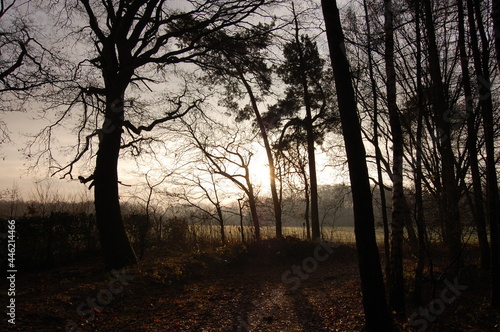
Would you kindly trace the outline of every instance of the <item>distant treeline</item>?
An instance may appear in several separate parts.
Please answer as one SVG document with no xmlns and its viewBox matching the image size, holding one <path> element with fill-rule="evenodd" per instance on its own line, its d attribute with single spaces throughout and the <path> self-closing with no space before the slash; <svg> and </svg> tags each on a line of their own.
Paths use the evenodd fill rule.
<svg viewBox="0 0 500 332">
<path fill-rule="evenodd" d="M 95 253 L 99 251 L 99 242 L 95 219 L 94 205 L 92 201 L 66 202 L 4 201 L 0 200 L 0 245 L 6 248 L 7 220 L 16 219 L 16 262 L 25 269 L 33 269 L 45 267 L 60 266 Z M 122 204 L 125 228 L 131 243 L 138 255 L 142 257 L 146 250 L 154 246 L 161 246 L 173 250 L 182 250 L 188 246 L 192 248 L 216 243 L 219 239 L 216 233 L 211 233 L 218 228 L 209 228 L 217 225 L 217 221 L 213 219 L 207 206 L 202 209 L 192 206 L 164 202 L 165 206 L 152 208 L 147 214 L 143 204 L 127 202 Z M 353 226 L 352 200 L 349 186 L 342 185 L 319 186 L 319 206 L 321 229 L 342 226 Z M 291 196 L 283 200 L 283 227 L 305 227 L 304 201 L 300 197 Z M 227 204 L 224 208 L 224 225 L 238 227 L 241 216 L 245 228 L 251 227 L 251 218 L 248 211 L 243 211 L 240 216 L 237 206 Z M 269 197 L 261 197 L 258 203 L 258 209 L 263 226 L 273 227 L 272 203 Z M 406 233 L 411 244 L 416 242 L 414 228 L 409 226 Z M 373 198 L 376 206 L 380 200 L 379 192 L 375 190 Z M 374 210 L 380 227 L 380 208 Z M 435 213 L 436 209 L 430 204 L 427 210 L 429 214 Z M 437 226 L 435 235 L 438 239 L 442 237 Z M 408 195 L 409 205 L 413 204 L 411 195 Z M 385 194 L 390 198 L 390 189 Z M 251 240 L 250 236 L 246 234 L 246 240 Z"/>
</svg>

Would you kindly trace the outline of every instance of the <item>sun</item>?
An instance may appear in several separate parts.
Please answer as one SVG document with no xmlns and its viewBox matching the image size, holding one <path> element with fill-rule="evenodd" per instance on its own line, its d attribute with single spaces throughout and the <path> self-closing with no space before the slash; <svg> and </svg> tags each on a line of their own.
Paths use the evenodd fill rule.
<svg viewBox="0 0 500 332">
<path fill-rule="evenodd" d="M 249 166 L 250 176 L 253 183 L 263 189 L 269 186 L 270 179 L 269 181 L 270 174 L 269 163 L 266 152 L 263 148 L 259 148 L 256 152 L 252 157 Z"/>
</svg>

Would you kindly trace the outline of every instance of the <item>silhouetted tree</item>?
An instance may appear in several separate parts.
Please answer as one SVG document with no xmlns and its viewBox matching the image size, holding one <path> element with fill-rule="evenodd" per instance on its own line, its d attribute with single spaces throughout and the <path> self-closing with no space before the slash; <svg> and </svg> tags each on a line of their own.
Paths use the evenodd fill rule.
<svg viewBox="0 0 500 332">
<path fill-rule="evenodd" d="M 426 242 L 427 238 L 425 224 L 423 200 L 422 179 L 422 152 L 423 146 L 422 142 L 423 130 L 423 119 L 425 110 L 423 103 L 422 62 L 422 44 L 421 21 L 421 15 L 420 0 L 415 0 L 414 7 L 416 38 L 416 52 L 415 56 L 416 62 L 416 96 L 417 100 L 416 103 L 418 115 L 417 116 L 417 123 L 415 143 L 416 154 L 414 166 L 415 202 L 415 219 L 417 227 L 418 241 L 418 246 L 417 263 L 415 269 L 414 287 L 413 294 L 413 299 L 417 304 L 421 303 L 423 277 L 426 255 Z"/>
<path fill-rule="evenodd" d="M 56 78 L 52 74 L 51 65 L 59 63 L 59 59 L 37 40 L 38 34 L 37 28 L 34 23 L 30 21 L 31 7 L 27 6 L 25 2 L 15 0 L 11 1 L 0 1 L 0 112 L 22 110 L 21 103 L 27 100 L 29 96 L 34 96 L 36 90 L 48 84 L 57 84 Z M 0 145 L 9 140 L 9 132 L 6 123 L 0 119 Z M 36 9 L 36 3 L 31 6 Z"/>
<path fill-rule="evenodd" d="M 281 119 L 294 116 L 283 127 L 300 127 L 306 134 L 301 136 L 300 131 L 292 132 L 305 140 L 307 147 L 309 180 L 310 188 L 310 203 L 312 238 L 316 240 L 321 236 L 320 231 L 318 205 L 318 190 L 316 166 L 316 155 L 315 148 L 316 142 L 320 140 L 325 132 L 332 129 L 337 120 L 335 113 L 334 104 L 330 89 L 328 72 L 324 68 L 324 61 L 320 56 L 316 44 L 309 36 L 300 34 L 297 16 L 294 11 L 295 32 L 293 41 L 285 44 L 283 52 L 285 58 L 283 63 L 278 69 L 278 73 L 287 85 L 286 96 L 275 105 L 266 116 L 272 119 Z M 301 110 L 305 110 L 305 117 L 301 118 L 296 116 Z M 287 140 L 294 141 L 293 134 Z"/>
<path fill-rule="evenodd" d="M 279 141 L 275 145 L 276 150 L 290 169 L 292 173 L 296 173 L 300 178 L 304 188 L 298 189 L 303 192 L 305 204 L 304 218 L 306 230 L 306 235 L 307 239 L 311 239 L 310 206 L 310 184 L 307 169 L 308 169 L 307 146 L 307 140 L 304 136 L 303 130 L 300 127 L 296 126 L 294 132 L 286 134 L 289 128 L 288 126 L 283 126 Z M 292 177 L 291 181 L 296 181 L 294 174 L 288 174 Z M 293 122 L 289 122 L 286 124 L 290 124 Z"/>
<path fill-rule="evenodd" d="M 387 100 L 390 124 L 392 136 L 392 148 L 393 152 L 392 167 L 392 180 L 393 184 L 392 193 L 392 208 L 390 274 L 389 276 L 390 302 L 392 309 L 398 313 L 404 315 L 405 311 L 403 264 L 403 231 L 406 205 L 403 188 L 403 135 L 398 111 L 396 89 L 396 72 L 394 62 L 394 10 L 392 0 L 384 0 L 384 12 L 385 22 L 384 26 L 385 34 L 385 61 L 387 81 Z"/>
<path fill-rule="evenodd" d="M 481 252 L 481 259 L 480 263 L 483 270 L 487 270 L 490 265 L 490 258 L 489 247 L 486 230 L 486 223 L 483 205 L 481 177 L 479 166 L 477 142 L 478 138 L 476 125 L 477 115 L 474 109 L 474 103 L 471 80 L 469 70 L 469 64 L 466 44 L 465 21 L 464 5 L 462 1 L 457 1 L 458 13 L 458 26 L 459 36 L 458 43 L 460 54 L 461 66 L 463 81 L 463 86 L 467 116 L 467 139 L 468 159 L 469 157 L 473 189 L 473 213 L 477 228 L 479 245 Z"/>
<path fill-rule="evenodd" d="M 223 214 L 222 193 L 223 183 L 221 183 L 221 179 L 217 177 L 211 165 L 206 165 L 205 158 L 201 158 L 200 160 L 192 161 L 194 168 L 185 170 L 185 174 L 180 175 L 181 179 L 175 183 L 180 189 L 173 195 L 182 202 L 184 202 L 203 213 L 211 219 L 215 220 L 219 227 L 220 233 L 220 239 L 222 244 L 226 244 L 225 219 Z M 203 167 L 198 164 L 205 164 L 206 167 Z"/>
<path fill-rule="evenodd" d="M 470 31 L 478 31 L 483 49 L 479 49 L 479 43 L 477 34 L 471 32 L 471 46 L 473 53 L 473 59 L 479 93 L 479 102 L 483 122 L 486 157 L 486 188 L 487 216 L 490 228 L 491 248 L 491 276 L 492 280 L 491 291 L 491 304 L 495 307 L 500 307 L 500 232 L 499 234 L 500 220 L 498 184 L 495 156 L 494 122 L 491 83 L 489 68 L 490 51 L 489 42 L 487 36 L 482 17 L 481 5 L 479 1 L 473 0 L 467 0 L 467 6 L 469 27 Z"/>
<path fill-rule="evenodd" d="M 231 134 L 233 138 L 225 142 L 220 138 L 209 137 L 206 132 L 199 130 L 200 125 L 198 121 L 194 123 L 188 123 L 184 121 L 187 133 L 195 148 L 201 152 L 209 169 L 211 174 L 216 174 L 229 180 L 235 184 L 237 188 L 243 191 L 247 197 L 253 223 L 256 241 L 260 241 L 260 225 L 259 216 L 257 210 L 257 201 L 253 183 L 251 177 L 250 165 L 253 153 L 238 140 L 240 133 L 237 131 Z M 217 129 L 220 133 L 224 128 L 220 127 Z"/>
<path fill-rule="evenodd" d="M 382 220 L 384 231 L 384 250 L 386 269 L 386 274 L 389 275 L 390 271 L 390 246 L 389 231 L 386 196 L 385 192 L 382 165 L 382 158 L 379 143 L 379 101 L 377 89 L 378 89 L 374 71 L 374 63 L 372 45 L 372 34 L 370 14 L 368 8 L 367 0 L 363 0 L 363 9 L 364 9 L 367 38 L 366 43 L 368 59 L 368 64 L 372 102 L 373 114 L 373 143 L 375 150 L 375 155 L 377 170 L 377 176 L 381 205 Z"/>
<path fill-rule="evenodd" d="M 322 6 L 335 81 L 340 117 L 349 167 L 354 209 L 356 242 L 361 281 L 367 331 L 393 331 L 393 326 L 386 300 L 383 278 L 378 250 L 375 237 L 373 208 L 366 159 L 365 149 L 363 143 L 351 75 L 345 50 L 344 37 L 340 21 L 338 8 L 335 0 L 322 0 Z"/>
<path fill-rule="evenodd" d="M 274 212 L 277 238 L 282 238 L 282 220 L 281 201 L 278 194 L 276 168 L 272 149 L 269 137 L 269 124 L 263 119 L 259 94 L 263 96 L 270 94 L 272 70 L 267 61 L 266 49 L 271 45 L 272 39 L 271 33 L 273 29 L 272 25 L 260 24 L 252 29 L 231 35 L 220 33 L 212 37 L 214 45 L 210 51 L 197 62 L 206 70 L 206 81 L 218 83 L 225 87 L 224 98 L 222 104 L 236 114 L 236 120 L 241 121 L 253 118 L 259 131 L 266 153 L 269 170 L 269 180 Z M 238 102 L 245 97 L 248 97 L 250 102 L 245 107 L 241 108 Z"/>
<path fill-rule="evenodd" d="M 79 38 L 79 42 L 89 42 L 81 47 L 88 47 L 89 58 L 75 60 L 78 64 L 74 72 L 75 82 L 72 87 L 76 94 L 56 124 L 65 119 L 77 105 L 83 103 L 82 129 L 78 131 L 78 146 L 73 161 L 65 167 L 61 167 L 58 172 L 70 177 L 74 166 L 91 148 L 94 141 L 98 138 L 95 169 L 91 176 L 81 178 L 82 182 L 91 182 L 94 188 L 97 226 L 99 231 L 102 251 L 106 265 L 111 268 L 118 268 L 135 263 L 136 259 L 124 230 L 119 202 L 117 167 L 121 148 L 137 146 L 146 139 L 145 133 L 166 122 L 180 117 L 199 106 L 204 98 L 186 89 L 177 96 L 166 96 L 162 112 L 158 114 L 158 103 L 139 98 L 137 94 L 131 93 L 131 88 L 152 90 L 152 86 L 168 81 L 163 73 L 171 66 L 183 63 L 192 63 L 198 57 L 207 53 L 211 45 L 200 41 L 210 35 L 235 26 L 251 26 L 249 19 L 267 0 L 237 1 L 233 0 L 217 1 L 187 1 L 180 5 L 162 0 L 104 1 L 82 0 L 71 6 L 66 2 L 55 2 L 61 14 L 82 15 L 79 19 L 68 18 L 67 26 L 72 27 L 82 20 L 88 22 L 84 27 L 75 27 L 79 32 L 86 31 L 85 37 Z M 125 97 L 128 95 L 140 101 L 134 103 Z M 93 117 L 103 122 L 102 127 L 94 122 Z M 49 126 L 44 132 L 50 134 L 54 126 Z M 137 124 L 147 122 L 146 126 Z M 129 142 L 123 142 L 129 136 Z"/>
<path fill-rule="evenodd" d="M 441 168 L 441 186 L 442 190 L 440 200 L 440 219 L 443 220 L 445 227 L 445 241 L 449 249 L 449 261 L 455 270 L 461 265 L 461 238 L 462 230 L 458 206 L 459 197 L 456 179 L 455 166 L 455 158 L 451 142 L 451 134 L 452 124 L 447 112 L 448 108 L 446 102 L 448 100 L 445 87 L 444 88 L 442 73 L 440 65 L 440 58 L 436 40 L 435 27 L 433 16 L 432 0 L 424 0 L 425 25 L 427 34 L 429 60 L 429 72 L 432 84 L 431 95 L 435 120 L 437 127 L 438 151 L 440 156 Z"/>
</svg>

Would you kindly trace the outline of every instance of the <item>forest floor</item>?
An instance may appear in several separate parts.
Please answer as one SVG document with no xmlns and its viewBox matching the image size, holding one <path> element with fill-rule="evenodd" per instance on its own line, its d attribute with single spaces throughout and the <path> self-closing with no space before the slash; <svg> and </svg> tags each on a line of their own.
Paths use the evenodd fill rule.
<svg viewBox="0 0 500 332">
<path fill-rule="evenodd" d="M 248 247 L 231 245 L 200 253 L 176 255 L 161 249 L 154 250 L 137 266 L 127 270 L 104 273 L 103 267 L 95 257 L 64 267 L 36 272 L 18 273 L 16 289 L 16 325 L 8 325 L 5 314 L 0 325 L 0 331 L 243 331 L 362 331 L 364 320 L 356 252 L 352 246 L 344 245 L 326 247 L 313 243 L 289 239 L 283 242 L 272 240 Z M 500 331 L 500 312 L 488 307 L 488 281 L 472 266 L 455 279 L 449 278 L 447 283 L 438 283 L 433 298 L 430 284 L 426 283 L 423 303 L 430 304 L 419 307 L 408 303 L 408 317 L 414 316 L 412 320 L 395 320 L 400 331 Z M 413 266 L 410 256 L 407 265 Z M 5 311 L 5 299 L 1 304 Z"/>
</svg>

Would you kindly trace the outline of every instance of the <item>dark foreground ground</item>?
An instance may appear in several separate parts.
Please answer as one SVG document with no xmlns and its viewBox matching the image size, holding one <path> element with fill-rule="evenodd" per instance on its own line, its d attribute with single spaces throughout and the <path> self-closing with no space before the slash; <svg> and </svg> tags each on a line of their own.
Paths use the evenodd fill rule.
<svg viewBox="0 0 500 332">
<path fill-rule="evenodd" d="M 230 246 L 214 249 L 206 253 L 173 256 L 160 250 L 153 252 L 138 266 L 125 271 L 104 272 L 97 259 L 87 260 L 67 267 L 30 273 L 18 273 L 16 296 L 16 326 L 8 325 L 5 313 L 0 324 L 0 331 L 247 331 L 363 331 L 363 315 L 355 248 L 348 246 L 335 247 L 329 251 L 315 244 L 290 240 L 285 243 L 270 241 L 248 248 Z M 451 283 L 437 283 L 433 298 L 430 281 L 426 286 L 423 303 L 431 305 L 419 307 L 409 304 L 408 317 L 414 314 L 413 320 L 397 321 L 400 331 L 500 331 L 500 312 L 487 307 L 488 283 L 472 266 L 454 280 L 451 276 L 448 281 L 459 285 L 457 289 L 444 291 Z M 6 308 L 6 285 L 2 284 L 2 308 Z"/>
</svg>

